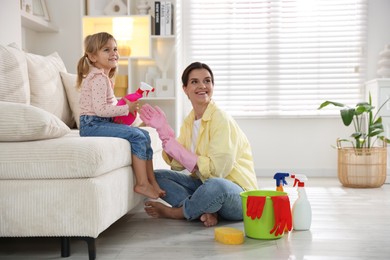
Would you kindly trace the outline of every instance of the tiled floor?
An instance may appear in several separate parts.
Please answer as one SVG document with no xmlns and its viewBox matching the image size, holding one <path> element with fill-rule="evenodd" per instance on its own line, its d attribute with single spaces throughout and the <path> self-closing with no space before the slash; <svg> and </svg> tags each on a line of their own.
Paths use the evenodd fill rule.
<svg viewBox="0 0 390 260">
<path fill-rule="evenodd" d="M 191 222 L 175 220 L 149 218 L 142 210 L 127 215 L 114 224 L 99 236 L 97 240 L 97 259 L 222 259 L 226 260 L 251 259 L 323 259 L 330 260 L 343 259 L 390 259 L 390 184 L 386 184 L 380 188 L 374 189 L 355 189 L 342 187 L 336 178 L 314 178 L 309 180 L 306 188 L 313 212 L 313 219 L 310 231 L 293 231 L 276 240 L 259 240 L 246 238 L 243 245 L 225 245 L 214 241 L 214 228 L 205 228 L 199 221 Z M 60 244 L 57 238 L 0 238 L 0 259 L 60 259 Z M 68 259 L 88 259 L 86 242 L 80 240 L 71 240 L 71 255 Z M 261 189 L 268 190 L 274 190 L 274 181 L 260 177 L 259 181 Z M 217 226 L 229 226 L 244 230 L 243 222 L 220 222 Z M 289 186 L 284 189 L 289 195 L 292 205 L 297 197 L 296 189 Z"/>
</svg>

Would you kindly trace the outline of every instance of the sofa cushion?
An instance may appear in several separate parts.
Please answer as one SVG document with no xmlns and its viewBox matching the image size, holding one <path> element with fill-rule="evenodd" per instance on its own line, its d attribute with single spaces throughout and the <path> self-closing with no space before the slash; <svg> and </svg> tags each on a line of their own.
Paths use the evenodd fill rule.
<svg viewBox="0 0 390 260">
<path fill-rule="evenodd" d="M 65 65 L 59 55 L 56 53 L 46 56 L 36 55 L 37 54 L 26 53 L 26 57 L 28 66 L 28 71 L 31 94 L 31 104 L 41 108 L 55 115 L 65 122 L 69 127 L 73 127 L 75 123 L 72 117 L 66 94 L 61 80 L 60 71 L 66 71 Z"/>
<path fill-rule="evenodd" d="M 78 130 L 73 129 L 70 133 L 60 138 L 30 142 L 0 142 L 0 179 L 56 179 L 87 178 L 99 176 L 114 170 L 131 165 L 131 156 L 130 143 L 125 139 L 110 137 L 80 137 Z M 161 152 L 162 148 L 156 131 L 148 126 L 142 129 L 149 131 L 151 137 L 153 151 L 161 156 Z"/>
<path fill-rule="evenodd" d="M 25 104 L 0 101 L 0 141 L 5 141 L 9 142 L 14 141 L 27 141 L 56 138 L 63 136 L 71 131 L 64 123 L 54 115 L 40 108 Z"/>
<path fill-rule="evenodd" d="M 0 101 L 15 102 L 19 103 L 30 104 L 30 87 L 28 77 L 27 63 L 26 58 L 24 52 L 19 49 L 15 44 L 11 44 L 7 46 L 0 45 Z"/>
<path fill-rule="evenodd" d="M 79 104 L 80 94 L 81 92 L 77 89 L 76 85 L 77 79 L 77 75 L 66 72 L 60 72 L 61 77 L 66 93 L 69 105 L 72 112 L 72 118 L 75 120 L 77 128 L 79 129 L 80 115 L 80 108 Z"/>
</svg>

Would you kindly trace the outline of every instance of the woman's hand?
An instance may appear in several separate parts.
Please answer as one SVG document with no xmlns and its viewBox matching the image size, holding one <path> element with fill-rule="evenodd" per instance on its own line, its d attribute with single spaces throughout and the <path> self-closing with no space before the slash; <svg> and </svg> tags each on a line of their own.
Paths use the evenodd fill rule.
<svg viewBox="0 0 390 260">
<path fill-rule="evenodd" d="M 127 99 L 124 96 L 123 99 L 126 103 L 128 105 L 129 113 L 133 114 L 135 117 L 135 113 L 133 112 L 137 112 L 138 108 L 139 110 L 139 105 L 138 101 L 132 102 Z"/>
<path fill-rule="evenodd" d="M 174 138 L 175 134 L 173 130 L 169 125 L 167 121 L 165 113 L 157 106 L 153 107 L 147 104 L 143 105 L 140 111 L 140 117 L 143 122 L 148 126 L 156 129 L 159 135 L 160 140 L 164 142 L 171 138 Z"/>
</svg>

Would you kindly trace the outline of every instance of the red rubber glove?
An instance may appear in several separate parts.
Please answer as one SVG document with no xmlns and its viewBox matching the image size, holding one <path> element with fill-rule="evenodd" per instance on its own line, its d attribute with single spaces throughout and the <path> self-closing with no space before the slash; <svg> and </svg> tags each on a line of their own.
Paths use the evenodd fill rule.
<svg viewBox="0 0 390 260">
<path fill-rule="evenodd" d="M 154 108 L 148 104 L 144 104 L 146 105 L 143 105 L 140 111 L 140 117 L 141 119 L 147 126 L 152 127 L 156 129 L 159 135 L 160 140 L 164 142 L 165 142 L 173 137 L 174 140 L 175 134 L 173 130 L 169 125 L 167 121 L 165 113 L 157 106 Z"/>
<path fill-rule="evenodd" d="M 246 215 L 252 219 L 253 220 L 256 218 L 260 219 L 262 215 L 264 207 L 266 201 L 266 197 L 264 196 L 248 196 L 247 201 L 247 210 Z"/>
<path fill-rule="evenodd" d="M 275 224 L 273 228 L 270 232 L 270 234 L 274 233 L 275 231 L 275 237 L 284 233 L 285 227 L 289 232 L 292 228 L 292 218 L 291 213 L 290 202 L 288 196 L 273 196 L 271 198 L 273 202 L 274 211 L 275 219 Z"/>
<path fill-rule="evenodd" d="M 171 138 L 163 142 L 163 148 L 165 152 L 177 161 L 181 163 L 188 171 L 193 172 L 197 163 L 197 160 L 198 156 L 185 148 L 178 142 L 173 138 Z"/>
</svg>

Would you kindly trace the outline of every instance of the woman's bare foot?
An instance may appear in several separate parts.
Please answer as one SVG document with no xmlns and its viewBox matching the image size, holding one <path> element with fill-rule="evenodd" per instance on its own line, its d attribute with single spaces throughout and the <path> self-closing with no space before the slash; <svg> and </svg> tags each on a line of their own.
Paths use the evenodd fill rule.
<svg viewBox="0 0 390 260">
<path fill-rule="evenodd" d="M 179 208 L 175 208 L 169 207 L 159 202 L 158 202 L 149 201 L 145 202 L 145 210 L 148 215 L 155 218 L 163 218 L 180 219 L 184 219 L 184 215 L 181 207 Z"/>
<path fill-rule="evenodd" d="M 154 188 L 151 184 L 147 183 L 142 185 L 138 184 L 135 185 L 134 190 L 135 192 L 143 195 L 147 197 L 152 199 L 156 199 L 159 198 L 159 194 Z"/>
<path fill-rule="evenodd" d="M 208 227 L 215 226 L 218 222 L 218 217 L 217 213 L 206 213 L 202 215 L 201 215 L 200 219 L 206 227 Z"/>
</svg>

